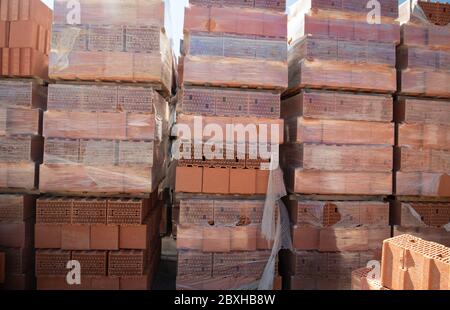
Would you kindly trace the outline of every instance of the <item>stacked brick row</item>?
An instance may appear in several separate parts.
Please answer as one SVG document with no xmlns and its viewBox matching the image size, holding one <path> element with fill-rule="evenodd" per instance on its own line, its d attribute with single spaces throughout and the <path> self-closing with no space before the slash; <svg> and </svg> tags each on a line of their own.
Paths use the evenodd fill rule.
<svg viewBox="0 0 450 310">
<path fill-rule="evenodd" d="M 396 199 L 393 203 L 395 229 L 394 234 L 409 233 L 449 246 L 450 242 L 450 215 L 450 90 L 448 81 L 450 77 L 450 24 L 442 23 L 450 17 L 450 5 L 418 1 L 418 5 L 411 7 L 407 4 L 403 5 L 410 12 L 401 28 L 402 44 L 397 48 L 399 77 L 399 92 L 395 105 L 395 119 L 397 128 L 395 162 L 395 189 Z"/>
<path fill-rule="evenodd" d="M 159 187 L 165 176 L 165 170 L 168 139 L 168 104 L 165 98 L 170 95 L 172 79 L 171 54 L 164 31 L 164 2 L 159 0 L 144 1 L 82 0 L 75 7 L 67 0 L 55 0 L 49 76 L 58 82 L 49 85 L 47 110 L 44 114 L 43 134 L 45 138 L 43 163 L 40 175 L 40 192 L 47 194 L 38 199 L 35 235 L 36 248 L 35 267 L 38 290 L 68 289 L 149 289 L 159 260 L 161 243 L 159 233 L 162 209 Z M 81 283 L 67 280 L 66 274 L 80 271 Z"/>
<path fill-rule="evenodd" d="M 52 14 L 51 10 L 39 0 L 5 0 L 0 3 L 0 250 L 3 254 L 3 278 L 0 289 L 31 289 L 35 287 L 34 268 L 34 233 L 36 192 L 39 184 L 39 167 L 42 162 L 43 154 L 42 120 L 43 112 L 46 108 L 47 88 L 44 81 L 48 75 L 48 60 Z"/>
<path fill-rule="evenodd" d="M 281 115 L 285 120 L 285 143 L 281 150 L 281 162 L 284 169 L 287 189 L 290 194 L 289 207 L 295 253 L 287 257 L 288 265 L 285 271 L 292 289 L 349 289 L 351 285 L 351 271 L 365 266 L 369 261 L 380 258 L 382 240 L 390 237 L 389 205 L 382 200 L 392 193 L 393 147 L 394 143 L 393 98 L 391 94 L 396 91 L 396 46 L 400 40 L 400 29 L 395 19 L 398 15 L 398 3 L 394 0 L 379 1 L 381 5 L 380 22 L 369 23 L 370 9 L 366 8 L 367 3 L 351 1 L 312 1 L 298 1 L 289 10 L 289 88 L 282 103 Z"/>
<path fill-rule="evenodd" d="M 37 200 L 35 238 L 37 289 L 70 289 L 71 287 L 66 281 L 67 270 L 66 265 L 69 260 L 76 260 L 80 262 L 81 270 L 81 285 L 77 289 L 150 289 L 153 276 L 160 253 L 159 226 L 161 218 L 161 204 L 156 193 L 149 199 L 126 198 L 117 198 L 113 199 L 95 198 L 43 197 Z"/>
<path fill-rule="evenodd" d="M 176 128 L 190 128 L 193 136 L 185 136 L 182 131 L 172 132 L 177 136 L 172 149 L 180 151 L 176 165 L 174 222 L 175 222 L 178 254 L 177 289 L 223 289 L 256 288 L 271 254 L 272 244 L 261 235 L 261 224 L 264 207 L 264 196 L 267 191 L 269 172 L 262 164 L 269 165 L 270 157 L 261 156 L 257 135 L 268 137 L 268 142 L 279 143 L 283 138 L 283 123 L 280 119 L 281 92 L 287 87 L 286 28 L 285 1 L 224 1 L 195 0 L 186 8 L 184 27 L 185 35 L 179 73 L 182 87 L 178 95 Z M 256 128 L 253 136 L 247 132 L 242 140 L 236 132 L 227 136 L 227 125 L 239 125 Z M 210 130 L 211 126 L 223 132 L 223 138 Z M 275 286 L 281 288 L 281 279 L 274 275 Z M 259 128 L 268 127 L 266 132 Z M 276 151 L 269 148 L 267 152 Z"/>
<path fill-rule="evenodd" d="M 45 78 L 48 76 L 48 59 L 51 36 L 51 28 L 52 12 L 44 3 L 39 0 L 5 0 L 1 2 L 0 12 L 0 74 L 4 76 L 38 77 Z"/>
</svg>

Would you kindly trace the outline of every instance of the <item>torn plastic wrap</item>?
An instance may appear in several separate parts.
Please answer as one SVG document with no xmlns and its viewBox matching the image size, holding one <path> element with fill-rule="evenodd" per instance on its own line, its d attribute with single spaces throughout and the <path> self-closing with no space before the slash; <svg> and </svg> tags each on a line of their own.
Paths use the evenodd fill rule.
<svg viewBox="0 0 450 310">
<path fill-rule="evenodd" d="M 43 140 L 41 136 L 41 124 L 43 111 L 46 107 L 47 92 L 47 88 L 35 81 L 22 79 L 14 80 L 6 79 L 0 81 L 0 188 L 7 189 L 11 189 L 32 190 L 37 188 L 38 182 L 38 173 L 39 165 L 42 161 Z"/>
<path fill-rule="evenodd" d="M 172 56 L 170 44 L 164 30 L 164 4 L 162 0 L 141 1 L 133 0 L 126 3 L 122 1 L 111 1 L 103 2 L 95 0 L 80 0 L 80 7 L 71 9 L 66 0 L 61 0 L 55 2 L 55 16 L 52 35 L 52 46 L 50 56 L 49 78 L 67 80 L 72 79 L 141 82 L 152 83 L 166 93 L 170 93 L 172 84 Z M 80 12 L 72 12 L 78 9 Z"/>
<path fill-rule="evenodd" d="M 450 98 L 450 88 L 449 84 L 450 74 L 450 69 L 448 64 L 450 59 L 450 27 L 448 15 L 446 12 L 450 7 L 448 4 L 419 2 L 419 4 L 410 2 L 408 14 L 405 14 L 402 27 L 402 44 L 398 51 L 398 56 L 400 65 L 401 75 L 400 91 L 404 94 L 413 95 L 423 95 Z"/>
<path fill-rule="evenodd" d="M 314 201 L 290 200 L 290 208 L 294 247 L 299 250 L 318 250 L 322 252 L 347 251 L 359 251 L 380 250 L 383 240 L 390 237 L 389 214 L 389 204 L 375 201 Z"/>
<path fill-rule="evenodd" d="M 436 242 L 448 246 L 450 245 L 450 203 L 441 202 L 402 202 L 398 204 L 401 213 L 400 222 L 394 228 L 394 235 L 409 234 L 422 238 L 426 240 Z"/>
<path fill-rule="evenodd" d="M 245 86 L 252 88 L 275 89 L 283 89 L 287 87 L 286 38 L 286 29 L 282 27 L 286 25 L 286 15 L 282 12 L 255 9 L 242 4 L 238 11 L 233 7 L 191 5 L 186 9 L 184 26 L 185 38 L 183 49 L 184 59 L 183 80 L 186 85 L 206 85 L 236 87 Z"/>
<path fill-rule="evenodd" d="M 277 257 L 280 249 L 291 249 L 288 214 L 280 199 L 285 193 L 281 170 L 273 170 L 269 178 L 268 193 L 265 200 L 259 199 L 244 199 L 214 196 L 210 198 L 180 198 L 177 226 L 178 270 L 177 277 L 177 289 L 264 289 L 281 288 L 280 278 L 277 274 L 278 266 Z"/>
<path fill-rule="evenodd" d="M 168 126 L 169 111 L 167 102 L 153 88 L 136 86 L 118 85 L 80 85 L 56 84 L 49 87 L 48 109 L 45 113 L 43 134 L 45 138 L 44 155 L 44 163 L 41 168 L 40 189 L 44 192 L 69 192 L 148 193 L 152 192 L 164 176 L 164 170 L 159 168 L 165 165 L 169 131 Z"/>
<path fill-rule="evenodd" d="M 400 97 L 396 105 L 396 118 L 398 123 L 398 148 L 396 152 L 396 194 L 404 196 L 417 196 L 450 197 L 450 143 L 449 100 L 429 99 L 419 99 L 408 97 Z"/>
</svg>

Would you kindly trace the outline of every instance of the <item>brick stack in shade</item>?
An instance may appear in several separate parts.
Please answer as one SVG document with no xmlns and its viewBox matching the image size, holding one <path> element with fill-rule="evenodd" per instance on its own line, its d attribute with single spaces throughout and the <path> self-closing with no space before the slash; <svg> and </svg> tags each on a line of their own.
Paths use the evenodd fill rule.
<svg viewBox="0 0 450 310">
<path fill-rule="evenodd" d="M 396 89 L 396 46 L 400 40 L 399 24 L 395 20 L 398 15 L 398 4 L 396 0 L 381 1 L 381 23 L 369 24 L 367 18 L 370 11 L 364 3 L 352 1 L 299 1 L 289 9 L 289 86 L 282 103 L 281 114 L 285 121 L 285 142 L 281 150 L 281 160 L 290 197 L 289 201 L 295 253 L 288 257 L 291 268 L 285 269 L 292 289 L 349 289 L 351 285 L 351 271 L 366 266 L 368 261 L 380 258 L 382 240 L 390 237 L 389 205 L 382 200 L 392 193 L 393 147 L 394 143 L 393 104 L 392 94 Z"/>
<path fill-rule="evenodd" d="M 183 50 L 179 68 L 181 87 L 178 98 L 176 123 L 186 125 L 193 130 L 196 115 L 202 118 L 202 129 L 209 124 L 216 124 L 226 133 L 226 124 L 258 125 L 263 124 L 268 126 L 269 143 L 271 125 L 279 125 L 279 143 L 283 138 L 283 123 L 280 119 L 280 94 L 287 86 L 286 29 L 285 1 L 198 1 L 191 1 L 185 13 Z M 258 141 L 251 136 L 234 146 L 229 137 L 215 144 L 215 156 L 208 158 L 203 150 L 212 148 L 204 143 L 211 137 L 187 138 L 179 134 L 177 142 L 184 154 L 193 155 L 176 161 L 175 200 L 174 220 L 176 227 L 178 258 L 177 289 L 233 289 L 257 286 L 269 258 L 272 246 L 261 235 L 261 220 L 264 207 L 264 196 L 267 190 L 269 171 L 261 169 L 261 164 L 269 162 L 259 156 L 255 158 L 248 155 L 258 148 Z M 281 287 L 281 279 L 275 275 L 275 287 Z"/>
<path fill-rule="evenodd" d="M 4 76 L 38 77 L 46 79 L 48 75 L 48 58 L 50 47 L 51 34 L 52 12 L 41 0 L 3 0 L 0 5 L 0 74 Z"/>
<path fill-rule="evenodd" d="M 35 198 L 39 181 L 39 166 L 43 160 L 42 116 L 46 106 L 47 89 L 45 80 L 48 76 L 48 59 L 52 14 L 51 10 L 40 0 L 5 0 L 0 3 L 0 252 L 4 252 L 4 278 L 0 287 L 4 289 L 31 289 L 35 287 L 33 261 L 33 242 Z"/>
<path fill-rule="evenodd" d="M 52 289 L 146 289 L 150 288 L 160 254 L 159 223 L 161 219 L 161 203 L 155 191 L 151 198 L 142 199 L 132 198 L 78 198 L 46 196 L 38 199 L 36 211 L 36 230 L 35 235 L 37 288 L 41 290 Z M 79 260 L 81 267 L 81 287 L 67 285 L 66 278 L 67 270 L 65 266 L 69 260 Z"/>
<path fill-rule="evenodd" d="M 418 5 L 411 8 L 406 3 L 400 7 L 411 13 L 406 16 L 401 29 L 402 43 L 397 49 L 398 59 L 399 90 L 395 105 L 396 136 L 395 169 L 395 199 L 392 203 L 394 218 L 394 235 L 408 233 L 450 246 L 450 90 L 449 86 L 450 72 L 450 23 L 450 4 L 428 3 L 420 1 Z"/>
<path fill-rule="evenodd" d="M 172 56 L 164 30 L 164 2 L 159 0 L 144 1 L 80 0 L 79 15 L 70 15 L 69 0 L 55 0 L 55 6 L 49 76 L 57 82 L 48 86 L 48 110 L 44 114 L 43 134 L 45 138 L 43 163 L 40 178 L 40 190 L 45 196 L 39 198 L 37 205 L 36 246 L 36 261 L 37 289 L 149 289 L 159 259 L 160 247 L 159 228 L 161 219 L 162 205 L 159 187 L 164 178 L 168 140 L 168 104 L 165 98 L 170 96 L 172 73 Z M 65 276 L 69 271 L 65 265 L 70 260 L 80 261 L 81 270 L 81 284 L 68 285 Z"/>
</svg>

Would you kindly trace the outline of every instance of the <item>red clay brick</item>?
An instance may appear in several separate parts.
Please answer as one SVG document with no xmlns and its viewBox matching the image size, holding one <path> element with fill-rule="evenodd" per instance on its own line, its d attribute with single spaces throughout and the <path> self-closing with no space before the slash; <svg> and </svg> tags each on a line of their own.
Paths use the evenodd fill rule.
<svg viewBox="0 0 450 310">
<path fill-rule="evenodd" d="M 147 249 L 148 243 L 148 230 L 147 225 L 120 225 L 120 229 L 119 231 L 120 235 L 119 240 L 119 248 L 124 249 L 143 249 L 141 250 Z"/>
<path fill-rule="evenodd" d="M 204 240 L 203 239 L 203 227 L 184 227 L 178 224 L 177 228 L 177 249 L 200 250 L 202 250 Z"/>
<path fill-rule="evenodd" d="M 256 194 L 266 194 L 267 192 L 268 183 L 269 177 L 269 170 L 259 170 L 259 168 L 256 172 Z"/>
<path fill-rule="evenodd" d="M 230 229 L 231 233 L 231 251 L 256 251 L 257 247 L 257 230 L 256 226 L 238 226 Z"/>
<path fill-rule="evenodd" d="M 177 167 L 176 172 L 175 191 L 177 192 L 198 193 L 202 193 L 202 186 L 203 168 L 199 167 Z"/>
<path fill-rule="evenodd" d="M 90 250 L 90 225 L 72 224 L 62 224 L 61 244 L 62 244 L 61 248 L 67 250 Z"/>
<path fill-rule="evenodd" d="M 122 250 L 118 251 L 113 251 L 109 252 L 108 267 L 108 276 L 125 276 L 142 275 L 144 271 L 145 267 L 145 255 L 143 251 L 139 250 Z"/>
<path fill-rule="evenodd" d="M 71 215 L 72 211 L 72 199 L 52 197 L 50 198 L 39 198 L 36 203 L 36 223 L 48 223 L 67 224 L 71 223 L 72 217 Z"/>
<path fill-rule="evenodd" d="M 90 226 L 90 248 L 94 250 L 119 250 L 119 225 L 111 225 L 95 224 Z"/>
<path fill-rule="evenodd" d="M 148 275 L 144 275 L 140 276 L 126 276 L 120 277 L 120 290 L 147 290 L 150 288 L 149 277 Z"/>
<path fill-rule="evenodd" d="M 229 181 L 230 175 L 230 169 L 226 168 L 212 168 L 205 167 L 203 170 L 203 182 L 202 191 L 203 193 L 220 194 L 228 194 L 230 191 Z"/>
<path fill-rule="evenodd" d="M 256 169 L 230 169 L 230 193 L 237 194 L 247 194 L 251 195 L 256 193 Z"/>
<path fill-rule="evenodd" d="M 0 246 L 9 247 L 19 247 L 17 248 L 25 247 L 27 239 L 31 237 L 30 232 L 31 234 L 32 227 L 27 227 L 27 223 L 25 222 L 18 223 L 0 222 Z"/>
<path fill-rule="evenodd" d="M 107 204 L 106 200 L 98 199 L 85 198 L 81 199 L 74 199 L 72 202 L 72 224 L 106 224 L 106 209 Z"/>
<path fill-rule="evenodd" d="M 107 251 L 72 251 L 72 259 L 80 262 L 81 268 L 81 272 L 82 276 L 106 276 L 107 268 Z"/>
<path fill-rule="evenodd" d="M 96 290 L 119 290 L 120 288 L 120 278 L 118 277 L 102 276 L 104 277 L 92 277 L 91 280 L 91 289 Z"/>
<path fill-rule="evenodd" d="M 66 268 L 67 262 L 71 260 L 71 251 L 55 250 L 36 250 L 36 275 L 66 275 L 68 271 Z"/>
<path fill-rule="evenodd" d="M 203 229 L 202 252 L 231 252 L 231 233 L 230 228 L 226 227 L 206 227 Z"/>
<path fill-rule="evenodd" d="M 62 247 L 61 239 L 61 235 L 62 225 L 60 224 L 55 224 L 35 223 L 35 248 L 38 249 L 40 248 L 45 249 L 58 249 Z"/>
</svg>

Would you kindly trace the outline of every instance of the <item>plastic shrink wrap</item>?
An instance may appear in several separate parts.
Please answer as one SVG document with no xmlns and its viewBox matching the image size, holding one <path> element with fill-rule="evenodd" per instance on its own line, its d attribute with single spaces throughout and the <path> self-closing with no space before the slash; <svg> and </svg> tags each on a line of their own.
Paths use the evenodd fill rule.
<svg viewBox="0 0 450 310">
<path fill-rule="evenodd" d="M 50 78 L 61 80 L 89 80 L 139 82 L 151 83 L 163 91 L 169 93 L 172 85 L 172 54 L 170 44 L 164 30 L 164 2 L 160 0 L 140 1 L 136 0 L 126 1 L 110 0 L 106 1 L 96 0 L 79 0 L 79 6 L 71 6 L 69 0 L 56 0 L 55 5 L 49 69 Z"/>
<path fill-rule="evenodd" d="M 47 89 L 36 81 L 19 79 L 15 80 L 5 79 L 0 81 L 0 184 L 0 188 L 5 189 L 25 190 L 27 191 L 37 189 L 38 185 L 38 177 L 39 165 L 42 161 L 42 154 L 43 140 L 41 136 L 42 127 L 41 129 L 42 113 L 46 106 Z"/>
<path fill-rule="evenodd" d="M 370 10 L 371 6 L 366 8 L 367 3 L 351 1 L 299 1 L 290 8 L 288 26 L 288 39 L 290 44 L 288 52 L 289 78 L 289 88 L 288 93 L 295 93 L 302 88 L 324 88 L 371 91 L 385 93 L 393 93 L 396 89 L 395 49 L 400 40 L 399 24 L 396 20 L 398 12 L 395 7 L 396 1 L 381 1 L 381 16 L 379 21 L 372 21 Z"/>
<path fill-rule="evenodd" d="M 258 6 L 263 2 L 249 2 L 235 3 L 240 9 L 227 5 L 232 2 L 223 1 L 224 5 L 220 3 L 207 3 L 207 1 L 196 1 L 186 8 L 184 25 L 185 37 L 182 53 L 184 55 L 183 82 L 188 85 L 203 85 L 258 88 L 284 90 L 287 86 L 286 37 L 286 16 L 283 11 L 267 9 L 255 9 L 254 4 Z M 272 2 L 264 2 L 265 6 Z"/>
<path fill-rule="evenodd" d="M 399 67 L 401 73 L 400 82 L 400 91 L 402 94 L 440 97 L 450 98 L 450 70 L 449 66 L 450 40 L 450 27 L 448 10 L 450 9 L 450 5 L 445 3 L 425 3 L 427 2 L 411 3 L 408 2 L 403 5 L 403 13 L 401 17 L 402 26 L 401 30 L 402 44 L 398 49 Z"/>
<path fill-rule="evenodd" d="M 44 155 L 44 163 L 41 170 L 40 183 L 41 191 L 49 193 L 81 192 L 102 193 L 152 193 L 164 175 L 164 170 L 159 168 L 165 164 L 166 145 L 168 134 L 168 104 L 153 88 L 148 87 L 120 85 L 81 85 L 55 84 L 49 86 L 48 109 L 44 116 L 43 134 L 45 138 Z"/>
</svg>

